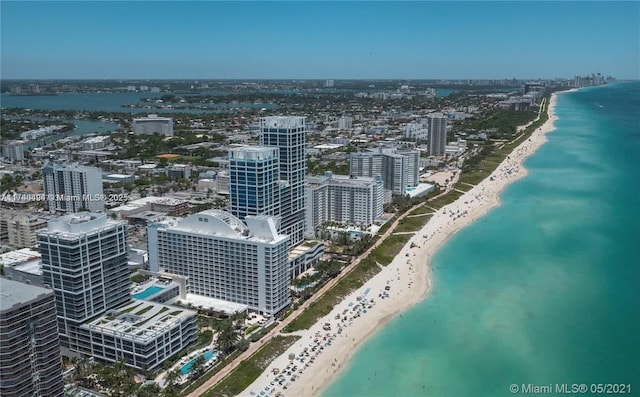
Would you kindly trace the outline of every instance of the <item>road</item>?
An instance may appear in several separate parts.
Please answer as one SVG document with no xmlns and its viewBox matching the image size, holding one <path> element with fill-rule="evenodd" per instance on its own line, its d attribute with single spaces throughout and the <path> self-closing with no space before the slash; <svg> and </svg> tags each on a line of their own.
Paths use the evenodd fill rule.
<svg viewBox="0 0 640 397">
<path fill-rule="evenodd" d="M 377 241 L 368 249 L 349 264 L 343 270 L 336 278 L 332 279 L 322 287 L 311 298 L 306 301 L 286 318 L 257 342 L 251 345 L 248 350 L 244 352 L 208 380 L 194 391 L 187 396 L 191 397 L 198 397 L 214 386 L 225 378 L 244 360 L 249 358 L 283 329 L 292 321 L 312 304 L 318 300 L 330 289 L 349 273 L 387 238 L 392 234 L 399 222 L 416 209 L 425 204 L 427 202 L 422 202 L 405 211 Z M 448 192 L 455 183 L 450 183 L 445 191 L 431 199 L 434 199 Z"/>
<path fill-rule="evenodd" d="M 275 336 L 313 303 L 317 301 L 329 290 L 348 274 L 365 258 L 391 235 L 401 220 L 421 206 L 426 204 L 425 201 L 414 206 L 398 217 L 392 225 L 372 246 L 354 260 L 335 278 L 326 283 L 319 291 L 306 301 L 284 320 L 257 342 L 251 345 L 248 350 L 243 353 L 190 394 L 189 397 L 198 397 L 214 386 L 226 377 L 243 361 L 250 357 Z M 429 200 L 430 201 L 446 194 L 453 189 L 459 179 L 461 172 L 457 171 L 452 181 L 447 184 L 446 188 L 443 192 Z M 546 98 L 544 98 L 540 105 L 538 117 L 523 127 L 523 129 L 539 119 L 545 103 Z"/>
</svg>

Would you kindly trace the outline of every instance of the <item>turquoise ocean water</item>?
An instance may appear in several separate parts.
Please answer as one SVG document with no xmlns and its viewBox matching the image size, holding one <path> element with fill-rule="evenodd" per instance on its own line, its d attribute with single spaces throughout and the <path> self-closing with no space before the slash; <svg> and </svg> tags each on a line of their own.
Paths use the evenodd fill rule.
<svg viewBox="0 0 640 397">
<path fill-rule="evenodd" d="M 502 195 L 502 205 L 459 233 L 438 252 L 433 261 L 434 288 L 430 297 L 390 323 L 360 347 L 342 375 L 326 391 L 323 396 L 509 396 L 511 384 L 526 385 L 613 383 L 631 384 L 633 395 L 640 395 L 640 83 L 623 83 L 562 94 L 558 100 L 556 130 L 548 135 L 549 141 L 524 164 L 531 171 L 527 177 L 509 186 Z"/>
</svg>

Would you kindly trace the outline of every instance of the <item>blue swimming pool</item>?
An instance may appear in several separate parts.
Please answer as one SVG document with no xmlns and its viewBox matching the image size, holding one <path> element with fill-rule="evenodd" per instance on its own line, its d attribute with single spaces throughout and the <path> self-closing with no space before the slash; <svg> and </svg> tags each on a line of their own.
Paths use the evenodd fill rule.
<svg viewBox="0 0 640 397">
<path fill-rule="evenodd" d="M 135 299 L 140 299 L 138 300 L 144 299 L 153 295 L 163 290 L 164 290 L 164 288 L 156 286 L 151 286 L 140 292 L 133 295 L 131 296 Z"/>
<path fill-rule="evenodd" d="M 193 362 L 195 358 L 184 364 L 180 369 L 181 373 L 185 375 L 189 373 L 191 369 Z M 205 358 L 205 362 L 207 362 L 216 356 L 217 356 L 217 351 L 215 350 L 211 350 L 213 351 L 208 351 L 202 354 Z"/>
</svg>

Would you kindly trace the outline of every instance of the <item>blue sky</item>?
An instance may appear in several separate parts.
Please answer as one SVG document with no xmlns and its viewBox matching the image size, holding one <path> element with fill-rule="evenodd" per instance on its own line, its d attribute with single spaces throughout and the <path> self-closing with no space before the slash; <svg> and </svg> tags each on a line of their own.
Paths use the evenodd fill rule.
<svg viewBox="0 0 640 397">
<path fill-rule="evenodd" d="M 640 79 L 640 2 L 398 2 L 170 2 L 166 1 L 108 2 L 19 2 L 1 0 L 0 4 L 1 18 L 0 72 L 3 79 L 22 78 L 149 78 L 229 79 L 268 78 L 308 79 L 398 78 L 403 79 L 568 77 L 596 72 L 623 78 Z"/>
</svg>

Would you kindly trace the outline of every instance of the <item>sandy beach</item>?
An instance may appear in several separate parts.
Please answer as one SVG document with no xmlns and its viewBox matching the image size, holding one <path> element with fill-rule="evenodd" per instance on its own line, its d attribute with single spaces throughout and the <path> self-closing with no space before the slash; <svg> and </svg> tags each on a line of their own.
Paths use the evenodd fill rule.
<svg viewBox="0 0 640 397">
<path fill-rule="evenodd" d="M 432 287 L 430 263 L 432 256 L 442 244 L 458 231 L 484 215 L 500 203 L 499 196 L 507 185 L 525 176 L 527 172 L 523 165 L 524 160 L 536 151 L 547 139 L 545 135 L 554 129 L 556 94 L 552 94 L 549 106 L 549 119 L 503 161 L 490 176 L 471 189 L 454 202 L 435 212 L 427 224 L 410 239 L 393 261 L 359 289 L 347 297 L 333 309 L 331 313 L 321 319 L 308 330 L 292 333 L 302 337 L 283 354 L 274 360 L 265 372 L 240 395 L 247 396 L 313 396 L 321 394 L 339 374 L 358 346 L 391 319 L 427 297 Z"/>
</svg>

